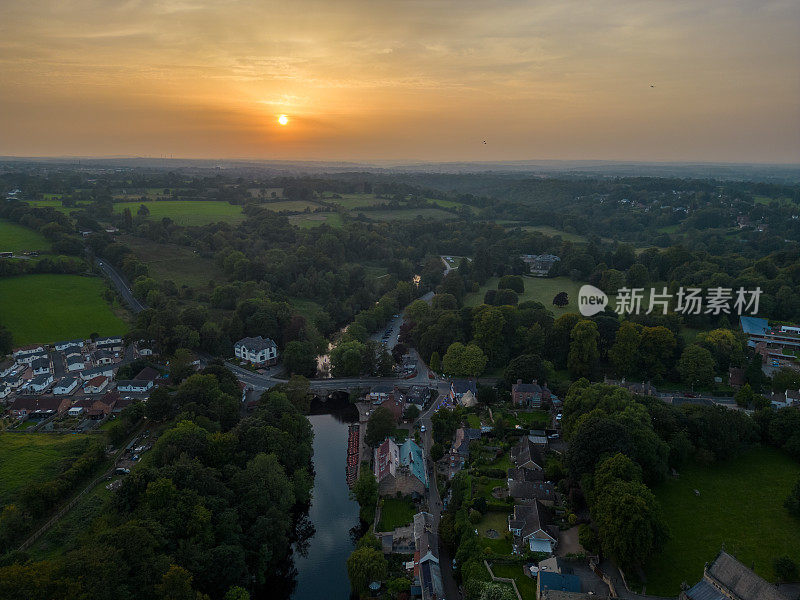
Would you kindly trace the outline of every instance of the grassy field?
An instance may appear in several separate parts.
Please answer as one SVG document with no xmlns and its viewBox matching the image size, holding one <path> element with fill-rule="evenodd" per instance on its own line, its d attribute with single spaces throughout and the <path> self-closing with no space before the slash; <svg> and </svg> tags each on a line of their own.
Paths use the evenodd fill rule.
<svg viewBox="0 0 800 600">
<path fill-rule="evenodd" d="M 32 433 L 28 434 L 0 433 L 0 507 L 10 501 L 13 495 L 28 482 L 43 481 L 53 477 L 59 472 L 59 463 L 63 459 L 80 455 L 79 442 L 81 435 L 61 435 Z"/>
<path fill-rule="evenodd" d="M 336 212 L 328 213 L 311 213 L 295 215 L 289 217 L 289 221 L 293 224 L 301 228 L 310 228 L 325 224 L 335 228 L 339 228 L 343 226 L 344 222 L 341 214 Z"/>
<path fill-rule="evenodd" d="M 101 295 L 106 288 L 104 279 L 71 275 L 45 274 L 33 274 L 0 279 L 0 322 L 12 331 L 15 346 L 33 343 L 42 343 L 74 338 L 86 338 L 93 332 L 106 336 L 125 333 L 127 329 L 126 323 L 116 316 Z"/>
<path fill-rule="evenodd" d="M 150 212 L 149 219 L 159 220 L 167 216 L 177 224 L 184 226 L 199 226 L 221 221 L 233 224 L 238 224 L 244 220 L 245 216 L 242 212 L 241 206 L 233 205 L 220 201 L 175 201 L 119 202 L 114 204 L 114 213 L 121 213 L 128 207 L 135 218 L 140 205 L 144 204 Z"/>
<path fill-rule="evenodd" d="M 377 198 L 373 193 L 363 193 L 339 194 L 340 198 L 330 197 L 334 194 L 327 193 L 323 195 L 323 199 L 329 202 L 334 203 L 347 209 L 354 209 L 368 206 L 372 206 L 389 203 L 387 199 Z"/>
<path fill-rule="evenodd" d="M 129 236 L 118 236 L 119 241 L 129 247 L 137 257 L 149 266 L 151 276 L 158 280 L 172 280 L 179 286 L 186 285 L 193 287 L 203 287 L 207 285 L 209 280 L 222 281 L 226 280 L 225 274 L 217 266 L 213 260 L 199 256 L 190 248 L 173 244 L 167 244 L 157 243 L 146 239 Z"/>
<path fill-rule="evenodd" d="M 536 594 L 537 581 L 534 579 L 525 575 L 521 564 L 491 564 L 492 571 L 496 577 L 501 577 L 514 579 L 523 600 L 535 600 Z"/>
<path fill-rule="evenodd" d="M 770 581 L 776 580 L 771 561 L 782 554 L 800 558 L 800 524 L 783 508 L 783 502 L 800 474 L 800 465 L 775 449 L 759 448 L 729 462 L 708 467 L 694 465 L 684 468 L 678 480 L 670 480 L 653 490 L 661 505 L 672 535 L 662 553 L 652 558 L 645 568 L 648 593 L 665 596 L 677 596 L 682 581 L 693 583 L 701 578 L 705 562 L 713 559 L 724 543 L 727 550 L 748 566 L 753 564 L 756 572 Z M 696 488 L 701 496 L 694 494 Z"/>
<path fill-rule="evenodd" d="M 457 215 L 433 208 L 413 208 L 407 209 L 406 208 L 393 210 L 377 210 L 363 211 L 364 216 L 371 220 L 376 221 L 412 220 L 418 217 L 435 220 L 455 219 Z"/>
<path fill-rule="evenodd" d="M 479 545 L 481 549 L 489 547 L 494 554 L 511 554 L 512 549 L 512 545 L 511 541 L 505 538 L 505 534 L 508 530 L 508 513 L 500 512 L 486 512 L 477 526 L 479 538 Z M 495 531 L 501 536 L 494 539 L 487 537 L 487 531 L 491 529 Z"/>
<path fill-rule="evenodd" d="M 380 519 L 375 530 L 384 532 L 388 531 L 392 531 L 396 528 L 410 524 L 416 511 L 413 503 L 408 498 L 384 498 L 380 514 Z"/>
<path fill-rule="evenodd" d="M 79 210 L 89 204 L 87 203 L 79 203 L 73 207 L 67 207 L 63 206 L 61 200 L 57 199 L 50 199 L 30 201 L 29 202 L 32 206 L 41 207 L 50 207 L 64 214 L 68 215 L 73 211 Z"/>
<path fill-rule="evenodd" d="M 524 277 L 525 292 L 519 296 L 519 303 L 530 300 L 541 302 L 547 309 L 553 312 L 556 318 L 567 312 L 579 313 L 577 302 L 578 292 L 582 284 L 574 281 L 567 277 L 544 278 Z M 476 306 L 482 304 L 486 290 L 497 289 L 498 278 L 490 278 L 484 286 L 477 292 L 466 296 L 464 302 L 465 306 Z M 553 299 L 560 291 L 566 291 L 570 302 L 564 307 L 558 307 L 552 304 Z"/>
<path fill-rule="evenodd" d="M 50 245 L 48 241 L 40 234 L 36 231 L 27 227 L 5 220 L 0 220 L 0 251 L 9 251 L 17 253 L 30 250 L 49 251 Z"/>
</svg>

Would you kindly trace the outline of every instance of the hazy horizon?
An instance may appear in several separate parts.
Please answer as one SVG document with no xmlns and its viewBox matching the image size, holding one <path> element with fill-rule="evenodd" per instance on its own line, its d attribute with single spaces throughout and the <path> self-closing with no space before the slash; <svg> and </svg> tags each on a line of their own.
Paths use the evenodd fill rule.
<svg viewBox="0 0 800 600">
<path fill-rule="evenodd" d="M 628 2 L 617 0 L 586 2 L 386 2 L 305 0 L 288 4 L 275 2 L 182 0 L 111 2 L 107 0 L 37 1 L 0 7 L 0 155 L 24 157 L 105 158 L 156 158 L 172 155 L 183 160 L 262 160 L 391 163 L 583 161 L 794 165 L 800 163 L 800 3 L 788 1 Z"/>
</svg>

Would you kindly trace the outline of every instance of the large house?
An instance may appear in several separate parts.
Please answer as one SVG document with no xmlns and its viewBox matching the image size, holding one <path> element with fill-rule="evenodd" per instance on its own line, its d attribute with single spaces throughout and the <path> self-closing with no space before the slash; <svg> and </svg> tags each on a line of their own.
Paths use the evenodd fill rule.
<svg viewBox="0 0 800 600">
<path fill-rule="evenodd" d="M 514 498 L 515 502 L 522 504 L 530 504 L 537 501 L 547 506 L 553 506 L 556 501 L 556 490 L 552 483 L 544 481 L 528 481 L 524 480 L 513 480 L 509 482 L 509 495 Z"/>
<path fill-rule="evenodd" d="M 83 357 L 79 354 L 67 356 L 65 361 L 68 372 L 80 371 L 85 369 L 85 363 Z"/>
<path fill-rule="evenodd" d="M 452 400 L 456 402 L 460 402 L 463 396 L 469 391 L 473 396 L 477 397 L 477 387 L 475 379 L 456 379 L 451 382 L 450 396 Z"/>
<path fill-rule="evenodd" d="M 542 471 L 545 465 L 544 456 L 541 447 L 534 443 L 527 437 L 523 437 L 521 441 L 511 449 L 511 460 L 514 466 Z"/>
<path fill-rule="evenodd" d="M 682 590 L 678 600 L 789 600 L 788 596 L 782 593 L 774 586 L 756 574 L 731 555 L 722 550 L 712 562 L 706 564 L 702 579 L 692 587 Z"/>
<path fill-rule="evenodd" d="M 422 449 L 416 443 L 408 439 L 400 446 L 391 438 L 387 438 L 382 444 L 375 449 L 374 473 L 379 485 L 379 494 L 384 495 L 394 495 L 398 492 L 404 495 L 414 493 L 423 494 L 428 487 L 427 472 Z"/>
<path fill-rule="evenodd" d="M 80 350 L 83 346 L 85 342 L 81 339 L 74 339 L 65 341 L 57 342 L 53 344 L 53 348 L 57 351 L 63 352 L 76 346 Z"/>
<path fill-rule="evenodd" d="M 81 371 L 79 375 L 82 381 L 88 381 L 96 377 L 101 376 L 111 378 L 114 374 L 114 367 L 111 365 L 101 365 L 96 367 L 82 371 Z"/>
<path fill-rule="evenodd" d="M 67 395 L 73 392 L 77 387 L 78 383 L 78 379 L 75 377 L 64 377 L 53 387 L 53 393 L 56 395 Z"/>
<path fill-rule="evenodd" d="M 549 402 L 551 398 L 551 393 L 547 386 L 540 386 L 535 379 L 529 384 L 523 383 L 521 379 L 518 379 L 516 384 L 512 384 L 512 401 L 515 406 L 520 406 L 536 408 L 541 408 L 543 402 Z"/>
<path fill-rule="evenodd" d="M 528 266 L 531 274 L 538 276 L 544 276 L 548 275 L 555 264 L 561 260 L 558 256 L 550 254 L 535 255 L 527 254 L 521 256 L 522 261 Z"/>
<path fill-rule="evenodd" d="M 117 382 L 117 390 L 121 392 L 138 393 L 147 393 L 153 386 L 153 380 L 121 380 Z"/>
<path fill-rule="evenodd" d="M 508 517 L 508 530 L 514 535 L 517 553 L 526 547 L 531 551 L 552 554 L 558 542 L 558 531 L 549 525 L 549 517 L 545 509 L 538 501 L 528 504 L 518 504 L 514 505 L 513 513 Z"/>
<path fill-rule="evenodd" d="M 44 374 L 37 375 L 32 379 L 28 385 L 28 390 L 33 393 L 41 393 L 48 389 L 52 384 L 54 380 L 52 373 L 42 373 Z"/>
<path fill-rule="evenodd" d="M 272 339 L 259 336 L 243 338 L 234 344 L 234 350 L 236 357 L 254 364 L 261 365 L 273 365 L 277 363 L 277 347 L 275 343 Z"/>
<path fill-rule="evenodd" d="M 44 357 L 32 361 L 31 366 L 33 370 L 33 375 L 40 375 L 50 373 L 51 365 L 49 359 Z"/>
<path fill-rule="evenodd" d="M 109 382 L 109 378 L 103 375 L 99 375 L 87 381 L 84 387 L 84 391 L 88 394 L 93 394 L 102 392 L 107 387 Z"/>
<path fill-rule="evenodd" d="M 39 345 L 40 346 L 30 346 L 18 349 L 13 352 L 13 357 L 17 363 L 24 364 L 30 364 L 35 360 L 41 358 L 46 357 L 47 353 L 43 346 Z"/>
</svg>

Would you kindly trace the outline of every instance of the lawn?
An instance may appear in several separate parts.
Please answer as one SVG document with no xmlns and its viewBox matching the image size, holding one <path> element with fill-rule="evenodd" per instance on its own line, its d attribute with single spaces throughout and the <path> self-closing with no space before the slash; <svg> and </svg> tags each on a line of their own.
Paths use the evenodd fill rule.
<svg viewBox="0 0 800 600">
<path fill-rule="evenodd" d="M 396 528 L 410 524 L 413 520 L 413 516 L 417 511 L 412 501 L 407 498 L 385 498 L 381 508 L 380 519 L 375 530 L 383 532 L 392 531 Z"/>
<path fill-rule="evenodd" d="M 502 512 L 486 512 L 477 526 L 478 534 L 480 538 L 478 542 L 481 549 L 490 548 L 493 553 L 501 555 L 511 554 L 512 548 L 512 544 L 510 540 L 505 538 L 505 534 L 508 530 L 508 513 Z M 487 536 L 487 531 L 491 529 L 496 530 L 500 537 L 496 539 L 492 539 Z"/>
<path fill-rule="evenodd" d="M 536 600 L 536 595 L 537 582 L 534 578 L 529 577 L 524 574 L 522 564 L 491 564 L 492 571 L 496 577 L 501 577 L 514 579 L 523 600 Z"/>
<path fill-rule="evenodd" d="M 60 461 L 66 458 L 78 456 L 82 450 L 80 440 L 87 436 L 79 435 L 63 435 L 32 433 L 0 433 L 0 507 L 11 500 L 14 493 L 28 483 L 48 480 L 59 472 Z"/>
<path fill-rule="evenodd" d="M 15 346 L 28 344 L 53 342 L 61 339 L 86 338 L 93 332 L 105 336 L 125 333 L 128 329 L 126 323 L 116 316 L 101 294 L 107 288 L 103 278 L 53 274 L 33 274 L 0 279 L 0 322 L 12 331 Z"/>
<path fill-rule="evenodd" d="M 701 578 L 705 562 L 712 560 L 724 544 L 726 549 L 747 566 L 753 564 L 756 572 L 770 581 L 776 580 L 771 561 L 782 554 L 800 558 L 800 523 L 791 517 L 783 506 L 783 502 L 800 474 L 800 465 L 775 449 L 759 448 L 731 461 L 710 467 L 693 465 L 682 469 L 679 479 L 666 482 L 654 490 L 670 529 L 671 536 L 662 553 L 652 558 L 645 567 L 648 593 L 672 597 L 679 593 L 681 581 L 693 583 Z M 696 488 L 701 496 L 694 494 Z"/>
<path fill-rule="evenodd" d="M 560 236 L 564 241 L 579 242 L 584 242 L 588 239 L 585 236 L 573 233 L 566 232 L 546 225 L 529 225 L 520 227 L 523 231 L 532 232 L 538 232 L 550 236 Z"/>
<path fill-rule="evenodd" d="M 467 423 L 470 428 L 479 429 L 481 426 L 481 422 L 478 416 L 474 414 L 467 414 L 466 419 Z"/>
<path fill-rule="evenodd" d="M 197 288 L 206 286 L 210 279 L 219 282 L 227 279 L 224 273 L 212 259 L 202 257 L 194 252 L 191 248 L 174 244 L 158 243 L 147 239 L 130 236 L 118 236 L 119 241 L 129 247 L 139 259 L 148 265 L 151 276 L 160 281 L 171 280 L 178 286 L 186 285 Z"/>
<path fill-rule="evenodd" d="M 18 224 L 5 220 L 0 220 L 0 251 L 4 252 L 9 251 L 16 253 L 32 250 L 43 251 L 49 251 L 50 247 L 50 243 L 40 234 L 34 230 Z"/>
<path fill-rule="evenodd" d="M 530 300 L 538 301 L 554 314 L 556 318 L 567 312 L 579 313 L 577 304 L 578 292 L 582 284 L 562 275 L 561 277 L 550 278 L 524 277 L 524 293 L 518 296 L 520 303 Z M 467 295 L 463 301 L 466 306 L 477 306 L 483 303 L 486 291 L 490 289 L 497 289 L 498 278 L 492 277 L 477 292 Z M 565 307 L 558 307 L 552 304 L 554 296 L 562 291 L 567 292 L 569 301 Z M 609 303 L 613 305 L 612 298 Z"/>
<path fill-rule="evenodd" d="M 143 203 L 150 212 L 148 218 L 152 220 L 160 220 L 165 217 L 169 217 L 176 224 L 184 226 L 199 226 L 221 221 L 233 224 L 241 223 L 245 218 L 241 206 L 231 204 L 221 201 L 195 201 L 185 200 L 171 201 L 120 202 L 114 203 L 114 213 L 122 213 L 127 207 L 135 218 L 140 207 Z"/>
<path fill-rule="evenodd" d="M 387 204 L 389 200 L 375 197 L 375 194 L 367 193 L 339 194 L 340 198 L 331 197 L 333 194 L 325 193 L 322 198 L 328 202 L 334 203 L 346 209 L 353 209 L 383 204 Z"/>
<path fill-rule="evenodd" d="M 344 222 L 341 214 L 337 212 L 318 212 L 314 213 L 305 213 L 289 216 L 289 222 L 301 228 L 309 228 L 318 226 L 324 224 L 334 228 L 339 228 L 343 226 Z"/>
<path fill-rule="evenodd" d="M 548 412 L 544 411 L 520 412 L 517 413 L 517 419 L 521 424 L 530 426 L 532 425 L 545 427 L 549 425 L 550 421 L 550 416 Z"/>
<path fill-rule="evenodd" d="M 63 206 L 62 201 L 58 199 L 47 199 L 43 200 L 28 201 L 32 206 L 41 207 L 47 207 L 52 208 L 64 214 L 69 215 L 72 211 L 76 211 L 88 206 L 88 203 L 84 202 L 77 203 L 76 206 L 70 207 Z"/>
</svg>

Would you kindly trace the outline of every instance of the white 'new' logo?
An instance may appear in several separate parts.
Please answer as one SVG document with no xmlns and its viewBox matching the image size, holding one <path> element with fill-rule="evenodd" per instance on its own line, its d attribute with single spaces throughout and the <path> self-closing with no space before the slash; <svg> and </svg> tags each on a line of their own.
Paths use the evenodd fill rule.
<svg viewBox="0 0 800 600">
<path fill-rule="evenodd" d="M 608 304 L 608 296 L 601 290 L 591 285 L 582 285 L 579 291 L 578 300 L 580 313 L 585 316 L 592 316 L 603 311 Z"/>
</svg>

